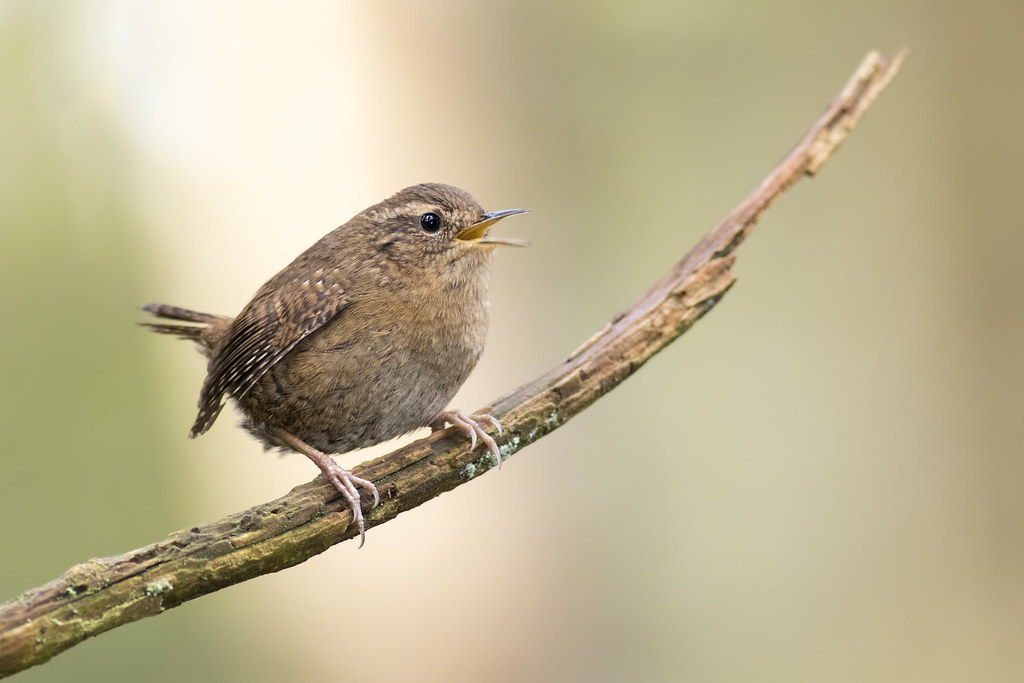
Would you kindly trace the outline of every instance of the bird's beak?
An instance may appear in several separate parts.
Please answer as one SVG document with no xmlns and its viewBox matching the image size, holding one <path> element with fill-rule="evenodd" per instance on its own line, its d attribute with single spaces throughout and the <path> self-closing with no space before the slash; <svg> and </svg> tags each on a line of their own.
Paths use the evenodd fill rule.
<svg viewBox="0 0 1024 683">
<path fill-rule="evenodd" d="M 476 244 L 487 244 L 517 246 L 529 246 L 526 241 L 513 238 L 488 237 L 487 233 L 491 226 L 505 217 L 528 212 L 524 209 L 508 209 L 483 214 L 481 220 L 456 234 L 455 239 Z"/>
</svg>

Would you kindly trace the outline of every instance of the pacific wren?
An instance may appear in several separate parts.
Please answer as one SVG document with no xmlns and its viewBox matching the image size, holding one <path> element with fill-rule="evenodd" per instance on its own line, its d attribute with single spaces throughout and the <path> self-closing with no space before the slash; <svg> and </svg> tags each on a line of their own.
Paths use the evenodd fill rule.
<svg viewBox="0 0 1024 683">
<path fill-rule="evenodd" d="M 522 245 L 518 240 L 488 236 L 489 227 L 504 217 L 525 212 L 517 209 L 485 213 L 476 200 L 463 190 L 443 184 L 421 184 L 405 189 L 362 212 L 315 243 L 260 288 L 235 319 L 152 303 L 143 310 L 176 323 L 144 323 L 154 331 L 195 341 L 208 360 L 207 375 L 200 391 L 199 410 L 190 435 L 195 437 L 209 430 L 230 396 L 245 417 L 242 425 L 268 448 L 296 450 L 312 460 L 348 501 L 363 544 L 365 529 L 357 486 L 372 492 L 375 507 L 380 501 L 375 485 L 336 464 L 329 454 L 370 446 L 430 424 L 436 429 L 450 422 L 475 442 L 479 437 L 501 463 L 496 442 L 483 427 L 502 428 L 492 416 L 444 409 L 480 358 L 488 323 L 488 288 L 493 251 L 498 244 Z"/>
</svg>

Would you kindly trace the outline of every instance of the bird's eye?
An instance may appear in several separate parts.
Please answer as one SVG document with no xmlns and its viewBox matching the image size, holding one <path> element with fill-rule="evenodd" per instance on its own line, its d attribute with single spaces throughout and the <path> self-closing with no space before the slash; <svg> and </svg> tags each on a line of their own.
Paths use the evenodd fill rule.
<svg viewBox="0 0 1024 683">
<path fill-rule="evenodd" d="M 436 233 L 441 227 L 441 218 L 435 213 L 429 212 L 421 215 L 420 220 L 420 225 L 423 230 L 428 233 Z"/>
</svg>

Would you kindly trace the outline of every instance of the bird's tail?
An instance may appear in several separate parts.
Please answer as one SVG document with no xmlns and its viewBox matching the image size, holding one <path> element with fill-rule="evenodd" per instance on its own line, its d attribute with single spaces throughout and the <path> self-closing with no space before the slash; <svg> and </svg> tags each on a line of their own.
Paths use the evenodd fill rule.
<svg viewBox="0 0 1024 683">
<path fill-rule="evenodd" d="M 141 308 L 160 319 L 180 321 L 193 324 L 139 323 L 157 333 L 173 335 L 183 339 L 195 341 L 206 347 L 204 336 L 213 327 L 218 327 L 230 319 L 220 316 L 198 312 L 164 304 L 152 303 Z"/>
</svg>

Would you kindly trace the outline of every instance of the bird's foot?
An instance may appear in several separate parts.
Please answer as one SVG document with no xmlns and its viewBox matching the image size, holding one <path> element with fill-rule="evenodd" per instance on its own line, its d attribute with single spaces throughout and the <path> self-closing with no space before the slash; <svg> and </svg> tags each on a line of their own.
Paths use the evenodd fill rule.
<svg viewBox="0 0 1024 683">
<path fill-rule="evenodd" d="M 379 503 L 379 493 L 373 482 L 359 477 L 339 465 L 328 455 L 310 446 L 298 438 L 278 428 L 275 435 L 297 451 L 305 455 L 316 464 L 323 474 L 335 487 L 347 501 L 352 513 L 352 521 L 356 526 L 359 532 L 360 539 L 359 548 L 365 541 L 365 523 L 361 505 L 361 499 L 358 486 L 368 490 L 372 495 L 374 509 Z"/>
<path fill-rule="evenodd" d="M 352 511 L 352 521 L 356 524 L 360 537 L 360 549 L 365 541 L 365 524 L 361 506 L 361 498 L 357 487 L 361 487 L 369 491 L 373 496 L 373 508 L 379 504 L 379 493 L 373 482 L 356 476 L 350 471 L 337 464 L 330 456 L 324 455 L 326 461 L 325 465 L 321 465 L 321 471 L 346 499 Z"/>
<path fill-rule="evenodd" d="M 436 431 L 444 428 L 445 423 L 449 423 L 458 429 L 471 440 L 471 450 L 475 449 L 478 439 L 486 444 L 487 448 L 496 458 L 500 470 L 502 459 L 496 440 L 483 430 L 485 425 L 493 426 L 501 437 L 502 429 L 499 421 L 491 415 L 483 413 L 468 414 L 460 410 L 449 410 L 440 414 L 430 425 L 432 429 Z"/>
</svg>

